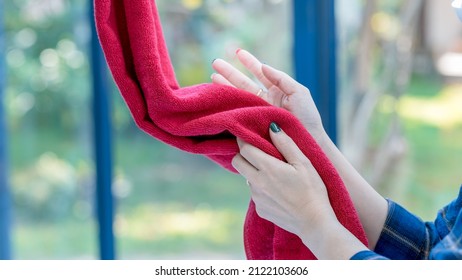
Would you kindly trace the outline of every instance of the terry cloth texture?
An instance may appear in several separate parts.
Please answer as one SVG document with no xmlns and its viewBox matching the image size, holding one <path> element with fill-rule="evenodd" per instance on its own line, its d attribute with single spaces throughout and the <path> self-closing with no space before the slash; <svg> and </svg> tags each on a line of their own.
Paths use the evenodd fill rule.
<svg viewBox="0 0 462 280">
<path fill-rule="evenodd" d="M 210 84 L 203 84 L 187 87 L 180 87 L 176 79 L 164 38 L 155 0 L 95 0 L 95 17 L 100 41 L 108 64 L 114 79 L 136 123 L 142 130 L 163 142 L 187 152 L 204 155 L 231 172 L 236 172 L 230 162 L 238 151 L 236 136 L 279 159 L 284 159 L 270 141 L 269 126 L 274 120 L 291 137 L 311 161 L 327 186 L 329 197 L 339 221 L 365 244 L 367 240 L 354 207 L 341 179 L 333 166 L 314 140 L 295 117 L 285 110 L 274 107 L 255 95 L 232 87 Z M 305 246 L 298 237 L 259 217 L 256 212 L 254 204 L 251 200 L 244 224 L 244 247 L 248 259 L 316 259 L 311 251 Z"/>
</svg>

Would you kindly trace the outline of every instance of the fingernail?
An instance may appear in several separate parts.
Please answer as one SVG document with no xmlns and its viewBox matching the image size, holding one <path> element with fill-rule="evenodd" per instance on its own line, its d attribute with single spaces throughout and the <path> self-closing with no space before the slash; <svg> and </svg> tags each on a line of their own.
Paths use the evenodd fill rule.
<svg viewBox="0 0 462 280">
<path fill-rule="evenodd" d="M 236 55 L 243 49 L 239 48 L 238 48 L 235 53 L 236 53 Z"/>
<path fill-rule="evenodd" d="M 212 73 L 210 77 L 213 81 L 213 79 L 215 75 L 215 73 L 214 73 L 213 74 Z"/>
<path fill-rule="evenodd" d="M 270 125 L 270 127 L 271 131 L 275 133 L 279 133 L 281 130 L 281 128 L 274 122 L 273 121 Z"/>
<path fill-rule="evenodd" d="M 216 58 L 212 60 L 212 64 L 218 59 Z"/>
</svg>

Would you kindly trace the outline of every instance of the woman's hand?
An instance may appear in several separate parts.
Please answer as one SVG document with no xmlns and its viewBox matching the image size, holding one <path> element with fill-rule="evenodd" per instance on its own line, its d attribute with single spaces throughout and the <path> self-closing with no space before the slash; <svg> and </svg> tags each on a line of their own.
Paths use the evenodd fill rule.
<svg viewBox="0 0 462 280">
<path fill-rule="evenodd" d="M 293 79 L 288 75 L 269 66 L 261 63 L 260 61 L 247 51 L 243 50 L 237 50 L 237 57 L 242 64 L 258 79 L 262 86 L 259 85 L 240 71 L 222 59 L 216 59 L 211 65 L 217 73 L 212 75 L 212 83 L 233 86 L 250 92 L 258 95 L 272 105 L 283 108 L 294 114 L 317 141 L 321 140 L 325 133 L 319 113 L 308 89 Z"/>
<path fill-rule="evenodd" d="M 338 222 L 330 204 L 326 188 L 322 180 L 308 158 L 304 155 L 291 138 L 280 129 L 277 125 L 273 123 L 270 130 L 270 134 L 274 145 L 286 159 L 287 163 L 271 156 L 251 145 L 239 140 L 240 153 L 236 155 L 232 162 L 233 166 L 248 180 L 253 199 L 256 205 L 257 212 L 261 217 L 270 221 L 282 228 L 299 236 L 307 236 L 308 233 L 312 233 L 322 225 L 331 222 Z"/>
<path fill-rule="evenodd" d="M 248 181 L 257 212 L 259 216 L 296 235 L 304 242 L 319 259 L 350 259 L 354 254 L 367 249 L 358 239 L 339 223 L 330 204 L 326 188 L 322 180 L 308 158 L 304 155 L 291 138 L 280 129 L 276 124 L 272 122 L 270 132 L 272 142 L 284 157 L 287 163 L 282 161 L 267 154 L 255 147 L 238 139 L 240 151 L 233 159 L 232 164 Z"/>
</svg>

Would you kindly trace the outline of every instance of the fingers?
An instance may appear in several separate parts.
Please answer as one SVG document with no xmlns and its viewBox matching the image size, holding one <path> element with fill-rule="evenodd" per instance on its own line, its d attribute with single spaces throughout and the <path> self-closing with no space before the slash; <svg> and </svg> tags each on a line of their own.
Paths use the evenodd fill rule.
<svg viewBox="0 0 462 280">
<path fill-rule="evenodd" d="M 212 81 L 214 84 L 225 85 L 233 87 L 235 86 L 231 84 L 231 83 L 220 74 L 213 73 L 211 77 Z"/>
<path fill-rule="evenodd" d="M 274 145 L 284 157 L 286 161 L 290 164 L 295 167 L 306 164 L 309 160 L 303 153 L 296 144 L 277 124 L 273 122 L 270 126 L 270 136 Z"/>
<path fill-rule="evenodd" d="M 306 90 L 306 88 L 300 84 L 287 74 L 281 71 L 277 70 L 270 66 L 266 65 L 262 65 L 262 72 L 267 79 L 275 86 L 282 90 L 285 94 L 290 95 L 299 91 Z"/>
<path fill-rule="evenodd" d="M 255 177 L 258 172 L 258 170 L 244 158 L 241 154 L 238 154 L 233 158 L 232 163 L 233 167 L 243 176 L 249 180 L 251 180 Z"/>
<path fill-rule="evenodd" d="M 262 63 L 254 56 L 249 52 L 241 49 L 236 52 L 238 60 L 267 88 L 271 88 L 272 84 L 265 76 L 262 71 Z"/>
<path fill-rule="evenodd" d="M 239 60 L 261 83 L 268 91 L 261 95 L 262 98 L 269 102 L 272 98 L 268 97 L 268 93 L 273 93 L 272 95 L 279 97 L 284 96 L 280 94 L 290 95 L 299 92 L 307 91 L 306 87 L 300 84 L 287 74 L 262 63 L 254 56 L 246 50 L 238 50 L 236 53 Z M 255 94 L 261 93 L 261 87 L 255 82 L 229 63 L 221 59 L 216 59 L 211 65 L 218 74 L 212 75 L 212 80 L 215 84 L 219 84 L 233 86 Z"/>
<path fill-rule="evenodd" d="M 245 142 L 238 138 L 237 141 L 238 144 L 240 149 L 240 154 L 252 165 L 259 170 L 266 169 L 268 165 L 273 163 L 276 159 L 267 154 L 261 150 Z"/>
<path fill-rule="evenodd" d="M 221 76 L 225 79 L 231 84 L 236 87 L 247 91 L 255 94 L 259 91 L 260 87 L 248 77 L 229 63 L 221 59 L 216 59 L 212 64 L 212 66 L 216 72 L 220 75 L 219 80 L 222 81 Z"/>
<path fill-rule="evenodd" d="M 302 166 L 306 167 L 307 165 L 312 166 L 310 161 L 303 153 L 293 140 L 274 122 L 270 126 L 270 136 L 274 145 L 279 151 L 287 162 L 285 163 L 276 158 L 249 144 L 238 138 L 237 141 L 240 151 L 239 157 L 235 157 L 240 165 L 247 169 L 253 169 L 257 171 L 266 171 L 270 169 L 274 169 L 275 166 L 281 167 L 288 164 L 296 168 Z M 240 161 L 245 160 L 245 163 Z M 233 162 L 233 166 L 236 168 Z"/>
</svg>

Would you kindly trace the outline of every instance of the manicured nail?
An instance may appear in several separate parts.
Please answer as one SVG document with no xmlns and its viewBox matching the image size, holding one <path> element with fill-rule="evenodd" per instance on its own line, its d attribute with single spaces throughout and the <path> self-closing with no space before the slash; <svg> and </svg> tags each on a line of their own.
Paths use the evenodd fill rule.
<svg viewBox="0 0 462 280">
<path fill-rule="evenodd" d="M 212 64 L 218 59 L 216 58 L 212 60 Z"/>
<path fill-rule="evenodd" d="M 235 53 L 236 53 L 236 55 L 243 49 L 239 48 L 238 48 Z"/>
<path fill-rule="evenodd" d="M 281 130 L 281 128 L 274 122 L 273 121 L 270 125 L 270 127 L 271 131 L 275 133 L 279 133 Z"/>
<path fill-rule="evenodd" d="M 213 74 L 212 73 L 210 77 L 213 81 L 213 79 L 216 74 L 214 73 Z"/>
</svg>

